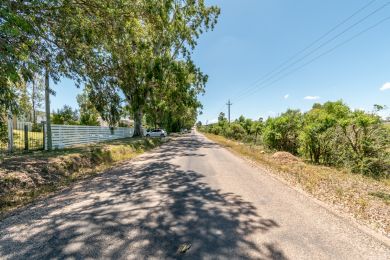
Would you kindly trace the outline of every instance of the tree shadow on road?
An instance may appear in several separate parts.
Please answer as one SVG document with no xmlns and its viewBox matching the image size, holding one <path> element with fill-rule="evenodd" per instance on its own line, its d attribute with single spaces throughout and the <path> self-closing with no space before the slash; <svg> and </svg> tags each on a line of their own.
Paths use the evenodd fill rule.
<svg viewBox="0 0 390 260">
<path fill-rule="evenodd" d="M 248 238 L 255 233 L 266 237 L 268 231 L 279 227 L 275 220 L 259 217 L 253 204 L 243 200 L 240 196 L 214 189 L 203 181 L 204 176 L 194 171 L 185 171 L 163 158 L 148 164 L 132 164 L 124 165 L 119 169 L 82 183 L 54 197 L 31 206 L 19 214 L 8 218 L 0 222 L 0 258 L 22 259 L 73 258 L 77 259 L 94 258 L 135 259 L 144 258 L 179 259 L 286 259 L 282 251 L 277 245 L 271 244 L 258 245 Z M 181 253 L 177 250 L 184 245 L 191 246 L 187 252 Z M 199 148 L 190 143 L 194 150 L 188 149 L 185 153 L 190 153 Z"/>
</svg>

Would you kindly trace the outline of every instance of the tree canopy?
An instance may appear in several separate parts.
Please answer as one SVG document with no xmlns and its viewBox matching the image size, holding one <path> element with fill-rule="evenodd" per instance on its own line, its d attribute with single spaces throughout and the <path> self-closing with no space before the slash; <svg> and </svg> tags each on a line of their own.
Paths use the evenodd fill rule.
<svg viewBox="0 0 390 260">
<path fill-rule="evenodd" d="M 87 1 L 71 0 L 40 0 L 20 1 L 12 0 L 0 3 L 0 65 L 1 105 L 0 112 L 4 122 L 4 115 L 10 110 L 17 112 L 18 104 L 13 101 L 14 85 L 21 81 L 31 82 L 34 75 L 46 75 L 56 82 L 62 77 L 72 78 L 79 86 L 86 85 L 89 89 L 89 96 L 102 118 L 114 125 L 120 120 L 120 104 L 126 102 L 135 121 L 135 134 L 142 135 L 141 124 L 144 118 L 151 124 L 166 128 L 171 131 L 177 131 L 181 127 L 193 125 L 201 105 L 197 98 L 199 94 L 203 93 L 207 78 L 191 59 L 192 50 L 196 47 L 197 40 L 203 32 L 213 29 L 219 14 L 219 8 L 215 6 L 207 6 L 203 0 L 91 0 Z"/>
</svg>

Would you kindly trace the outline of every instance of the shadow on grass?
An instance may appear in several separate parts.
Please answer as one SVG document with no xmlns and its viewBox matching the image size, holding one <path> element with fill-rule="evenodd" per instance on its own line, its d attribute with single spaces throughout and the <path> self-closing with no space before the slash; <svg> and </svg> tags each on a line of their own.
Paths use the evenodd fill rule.
<svg viewBox="0 0 390 260">
<path fill-rule="evenodd" d="M 153 160 L 149 163 L 143 162 L 144 157 L 133 164 L 124 165 L 116 171 L 110 172 L 83 183 L 50 199 L 31 206 L 17 216 L 10 217 L 0 222 L 0 258 L 23 259 L 72 258 L 76 259 L 95 258 L 130 259 L 150 258 L 169 259 L 200 259 L 204 258 L 217 259 L 285 259 L 283 251 L 273 244 L 258 245 L 247 238 L 255 233 L 265 235 L 270 229 L 279 228 L 275 220 L 259 217 L 253 204 L 232 193 L 225 193 L 212 188 L 202 180 L 204 176 L 196 171 L 185 171 L 168 161 L 166 157 L 177 156 L 189 156 L 197 150 L 215 144 L 183 139 L 164 145 L 159 152 L 147 157 Z M 184 244 L 192 246 L 185 254 L 178 253 L 178 248 Z"/>
</svg>

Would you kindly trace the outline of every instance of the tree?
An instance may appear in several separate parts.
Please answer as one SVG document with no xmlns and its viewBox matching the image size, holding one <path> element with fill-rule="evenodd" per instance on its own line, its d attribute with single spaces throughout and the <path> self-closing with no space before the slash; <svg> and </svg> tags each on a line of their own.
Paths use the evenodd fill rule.
<svg viewBox="0 0 390 260">
<path fill-rule="evenodd" d="M 224 112 L 220 112 L 220 113 L 218 117 L 218 124 L 224 124 L 228 121 L 227 120 L 226 116 Z"/>
<path fill-rule="evenodd" d="M 172 78 L 183 83 L 182 72 L 186 72 L 188 76 L 193 75 L 196 88 L 200 88 L 205 78 L 193 64 L 190 58 L 191 50 L 196 46 L 196 40 L 202 32 L 212 28 L 219 13 L 219 9 L 215 7 L 206 7 L 203 1 L 140 1 L 135 3 L 131 1 L 123 1 L 127 3 L 121 6 L 123 12 L 129 12 L 129 17 L 116 16 L 110 30 L 114 39 L 119 41 L 112 41 L 110 37 L 103 37 L 104 45 L 109 60 L 105 62 L 107 69 L 106 75 L 111 75 L 105 81 L 121 90 L 130 106 L 135 122 L 134 136 L 142 135 L 141 126 L 144 113 L 154 110 L 148 106 L 150 101 L 157 98 L 162 93 L 169 101 L 170 94 L 166 87 L 174 88 L 178 86 L 167 80 Z M 176 113 L 164 113 L 169 125 L 182 126 L 182 121 L 172 117 Z M 179 102 L 167 104 L 170 108 Z M 159 88 L 167 90 L 162 92 Z"/>
<path fill-rule="evenodd" d="M 298 154 L 299 142 L 298 138 L 302 123 L 302 113 L 298 110 L 293 110 L 289 109 L 278 117 L 272 118 L 268 118 L 265 123 L 265 127 L 263 133 L 263 139 L 265 143 L 270 148 L 289 152 L 294 154 Z"/>
<path fill-rule="evenodd" d="M 90 90 L 88 92 L 89 100 L 94 100 L 94 106 L 99 113 L 102 119 L 107 122 L 111 128 L 115 127 L 119 121 L 121 117 L 122 111 L 122 104 L 121 106 L 122 101 L 118 93 L 118 89 L 113 86 L 107 85 L 95 85 L 94 87 L 88 86 L 86 87 Z"/>
<path fill-rule="evenodd" d="M 7 129 L 7 124 L 8 116 L 13 113 L 15 113 L 14 114 L 18 112 L 17 108 L 16 97 L 15 92 L 8 86 L 4 86 L 0 87 L 0 142 L 6 142 L 8 134 Z M 1 76 L 0 74 L 0 78 L 1 80 Z"/>
<path fill-rule="evenodd" d="M 255 137 L 254 138 L 254 144 L 256 144 L 258 139 L 258 136 L 262 133 L 264 126 L 262 120 L 260 122 L 260 120 L 258 121 L 254 121 L 251 127 L 251 132 L 254 133 Z"/>
<path fill-rule="evenodd" d="M 84 81 L 94 90 L 91 95 L 99 95 L 97 110 L 114 125 L 118 118 L 117 104 L 121 103 L 120 92 L 125 96 L 135 120 L 135 135 L 142 135 L 141 126 L 144 112 L 151 116 L 156 110 L 163 115 L 163 124 L 173 129 L 194 123 L 200 104 L 197 100 L 197 95 L 202 93 L 207 79 L 194 64 L 191 59 L 191 54 L 201 33 L 214 27 L 219 11 L 217 7 L 209 7 L 201 0 L 167 0 L 141 0 L 137 1 L 127 0 L 52 1 L 47 0 L 11 1 L 0 4 L 2 19 L 0 26 L 0 64 L 1 85 L 8 86 L 23 79 L 27 82 L 31 81 L 34 74 L 44 75 L 45 85 L 45 102 L 47 121 L 48 148 L 51 149 L 50 112 L 50 97 L 53 93 L 49 85 L 50 80 L 57 81 L 62 77 L 73 78 L 79 86 Z M 110 98 L 107 104 L 101 101 L 106 97 Z M 158 100 L 161 95 L 164 101 L 161 105 Z"/>
<path fill-rule="evenodd" d="M 320 104 L 314 104 L 311 110 L 304 114 L 304 121 L 302 129 L 299 135 L 300 145 L 300 152 L 304 155 L 310 158 L 310 160 L 316 163 L 333 164 L 337 163 L 340 157 L 338 153 L 340 142 L 335 134 L 337 131 L 336 127 L 337 127 L 339 121 L 348 118 L 351 111 L 342 101 L 337 101 L 335 102 L 327 102 L 322 105 Z"/>
<path fill-rule="evenodd" d="M 95 105 L 91 102 L 89 94 L 90 90 L 86 86 L 81 94 L 77 95 L 77 97 L 76 98 L 79 106 L 80 118 L 80 125 L 99 126 L 100 124 L 98 118 L 99 114 L 95 107 Z"/>
<path fill-rule="evenodd" d="M 57 112 L 53 112 L 52 119 L 53 124 L 68 125 L 74 125 L 78 124 L 79 117 L 78 116 L 78 112 L 77 110 L 73 110 L 70 106 L 66 105 L 63 105 L 65 106 L 61 109 L 57 109 Z"/>
<path fill-rule="evenodd" d="M 352 112 L 348 118 L 340 121 L 339 123 L 345 146 L 343 156 L 344 162 L 346 165 L 351 167 L 354 172 L 366 174 L 377 177 L 387 173 L 387 178 L 390 168 L 390 154 L 389 150 L 390 142 L 390 133 L 389 129 L 385 127 L 381 121 L 380 117 L 374 114 L 369 114 L 357 109 L 356 111 Z"/>
<path fill-rule="evenodd" d="M 35 73 L 45 76 L 45 92 L 48 142 L 47 146 L 50 151 L 51 147 L 50 108 L 49 96 L 53 93 L 49 85 L 50 78 L 56 82 L 61 76 L 65 76 L 73 78 L 80 78 L 81 72 L 81 68 L 85 67 L 80 57 L 86 53 L 82 51 L 89 48 L 91 44 L 84 44 L 88 41 L 83 41 L 83 44 L 79 44 L 81 39 L 86 39 L 84 36 L 90 32 L 93 25 L 89 24 L 89 30 L 84 30 L 77 33 L 77 30 L 68 30 L 70 25 L 75 28 L 79 28 L 75 26 L 86 23 L 80 23 L 80 16 L 76 16 L 75 9 L 81 10 L 79 5 L 74 0 L 66 1 L 33 0 L 31 1 L 6 1 L 0 4 L 1 21 L 0 26 L 0 83 L 2 87 L 7 87 L 8 91 L 12 91 L 12 85 L 22 80 L 26 82 L 31 81 Z M 89 47 L 83 49 L 83 45 Z M 73 12 L 74 15 L 68 15 Z"/>
<path fill-rule="evenodd" d="M 44 80 L 39 74 L 35 74 L 30 85 L 30 91 L 32 110 L 33 116 L 32 114 L 33 123 L 36 124 L 37 122 L 37 110 L 41 108 L 42 108 L 43 103 L 44 99 L 44 93 L 45 89 Z"/>
<path fill-rule="evenodd" d="M 31 119 L 31 112 L 32 106 L 30 96 L 28 92 L 27 84 L 24 80 L 20 80 L 20 81 L 15 83 L 13 86 L 13 91 L 16 93 L 17 99 L 16 101 L 18 105 L 18 111 L 17 116 L 19 116 L 21 120 L 22 119 L 27 121 Z"/>
</svg>

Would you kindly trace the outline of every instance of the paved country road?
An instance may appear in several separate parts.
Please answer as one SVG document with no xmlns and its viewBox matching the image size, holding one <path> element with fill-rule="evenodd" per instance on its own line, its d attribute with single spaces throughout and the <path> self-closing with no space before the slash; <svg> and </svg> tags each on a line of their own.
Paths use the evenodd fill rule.
<svg viewBox="0 0 390 260">
<path fill-rule="evenodd" d="M 196 132 L 172 141 L 155 150 L 136 159 L 122 164 L 115 169 L 97 177 L 80 183 L 52 197 L 39 202 L 0 222 L 0 259 L 94 259 L 98 258 L 129 259 L 390 259 L 390 249 L 386 244 L 362 231 L 348 221 L 333 214 L 303 194 L 296 191 L 239 158 Z M 180 253 L 177 249 L 184 245 L 185 253 Z"/>
</svg>

